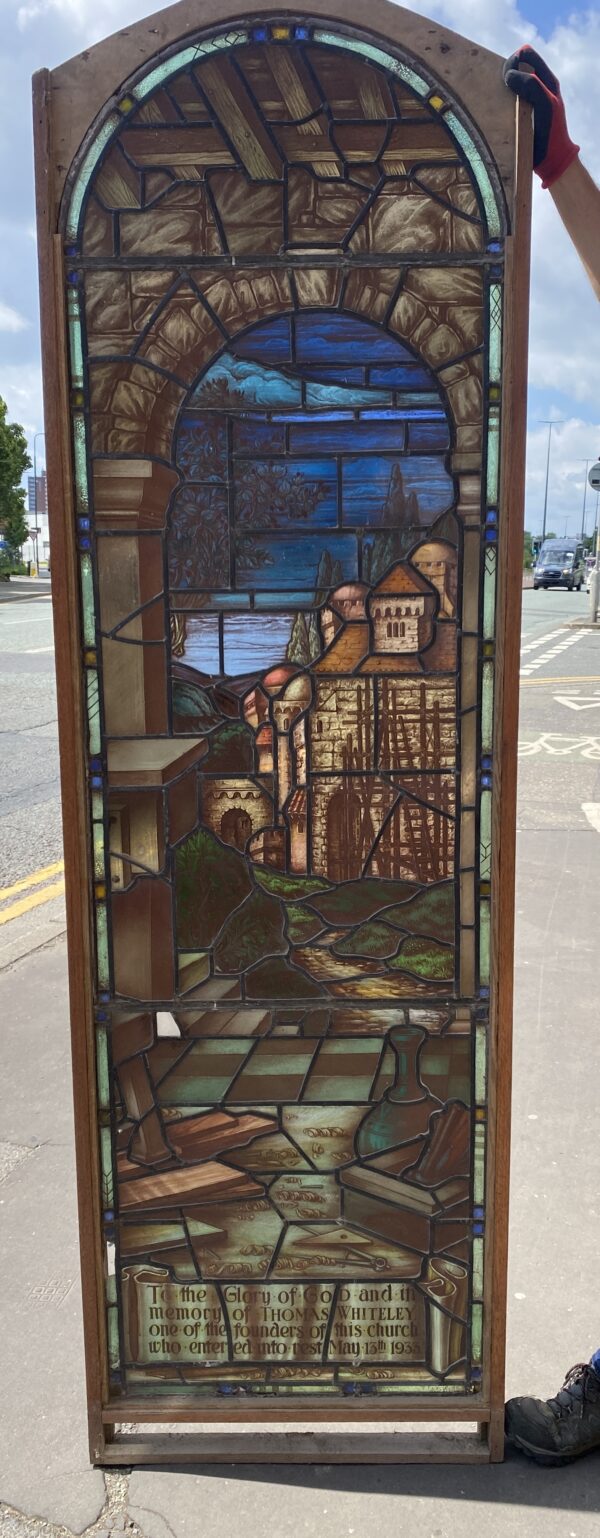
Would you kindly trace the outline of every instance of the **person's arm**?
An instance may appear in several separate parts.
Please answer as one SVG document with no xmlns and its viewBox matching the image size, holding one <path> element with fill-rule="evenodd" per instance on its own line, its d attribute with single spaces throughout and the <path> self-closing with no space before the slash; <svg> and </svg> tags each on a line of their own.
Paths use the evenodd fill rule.
<svg viewBox="0 0 600 1538">
<path fill-rule="evenodd" d="M 600 191 L 579 159 L 579 147 L 570 139 L 559 81 L 539 54 L 526 44 L 507 60 L 504 67 L 504 79 L 508 87 L 532 106 L 534 115 L 533 165 L 544 187 L 548 188 L 598 297 L 600 299 Z"/>
<path fill-rule="evenodd" d="M 578 157 L 569 167 L 550 187 L 550 191 L 562 220 L 584 266 L 596 295 L 600 300 L 600 190 Z"/>
</svg>

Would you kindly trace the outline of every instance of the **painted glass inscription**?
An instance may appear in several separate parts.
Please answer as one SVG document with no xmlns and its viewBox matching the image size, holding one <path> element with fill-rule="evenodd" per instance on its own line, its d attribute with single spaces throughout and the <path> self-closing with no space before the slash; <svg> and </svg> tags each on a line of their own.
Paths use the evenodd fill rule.
<svg viewBox="0 0 600 1538">
<path fill-rule="evenodd" d="M 126 87 L 71 180 L 65 223 L 95 906 L 97 1055 L 109 1350 L 113 1388 L 138 1394 L 461 1393 L 480 1389 L 482 1370 L 494 651 L 504 214 L 489 164 L 453 105 L 410 64 L 350 35 L 259 22 L 241 31 L 201 38 Z"/>
</svg>

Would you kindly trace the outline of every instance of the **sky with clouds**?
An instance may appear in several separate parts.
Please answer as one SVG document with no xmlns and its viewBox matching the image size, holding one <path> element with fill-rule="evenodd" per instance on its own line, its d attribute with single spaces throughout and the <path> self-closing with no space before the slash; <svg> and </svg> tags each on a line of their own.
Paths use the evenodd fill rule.
<svg viewBox="0 0 600 1538">
<path fill-rule="evenodd" d="M 150 13 L 146 0 L 0 0 L 0 392 L 7 400 L 11 417 L 23 423 L 32 446 L 34 434 L 43 428 L 39 340 L 29 77 L 41 65 L 51 68 L 124 25 Z M 554 418 L 547 524 L 558 533 L 578 531 L 581 524 L 586 459 L 600 457 L 600 310 L 548 196 L 535 181 L 531 315 L 528 457 L 526 524 L 533 531 L 541 526 L 548 431 L 543 420 Z M 526 40 L 534 43 L 560 76 L 572 137 L 582 145 L 582 156 L 596 180 L 600 182 L 600 127 L 597 108 L 600 47 L 600 6 L 576 9 L 561 0 L 415 0 L 411 8 L 504 55 Z M 588 529 L 595 499 L 590 491 L 587 500 Z"/>
</svg>

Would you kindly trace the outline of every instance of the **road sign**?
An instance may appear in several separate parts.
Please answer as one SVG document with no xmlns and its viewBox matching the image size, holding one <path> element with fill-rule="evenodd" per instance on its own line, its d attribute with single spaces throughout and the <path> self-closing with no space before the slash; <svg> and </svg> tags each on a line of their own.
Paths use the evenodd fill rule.
<svg viewBox="0 0 600 1538">
<path fill-rule="evenodd" d="M 591 488 L 597 491 L 600 491 L 600 461 L 596 461 L 589 470 L 588 479 Z"/>
</svg>

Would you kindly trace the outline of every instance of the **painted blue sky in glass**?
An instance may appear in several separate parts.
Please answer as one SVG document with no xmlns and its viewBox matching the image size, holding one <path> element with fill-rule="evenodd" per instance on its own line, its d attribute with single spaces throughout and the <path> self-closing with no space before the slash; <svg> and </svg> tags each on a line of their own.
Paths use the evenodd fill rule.
<svg viewBox="0 0 600 1538">
<path fill-rule="evenodd" d="M 223 660 L 225 673 L 230 676 L 240 676 L 247 672 L 259 672 L 284 659 L 295 615 L 294 610 L 271 615 L 263 614 L 258 624 L 256 614 L 236 614 L 223 618 Z M 219 628 L 220 623 L 218 614 L 206 613 L 186 619 L 185 664 L 211 677 L 218 677 L 221 672 Z"/>
<path fill-rule="evenodd" d="M 189 556 L 179 564 L 184 576 L 173 585 L 214 591 L 207 604 L 222 608 L 225 590 L 232 606 L 251 607 L 242 624 L 237 617 L 220 652 L 226 673 L 244 673 L 257 666 L 266 614 L 291 604 L 309 607 L 322 587 L 318 572 L 328 565 L 335 583 L 362 578 L 373 539 L 385 539 L 391 530 L 406 529 L 408 545 L 453 507 L 455 492 L 447 467 L 449 431 L 442 393 L 433 374 L 405 347 L 381 328 L 342 312 L 318 311 L 263 322 L 230 343 L 197 383 L 180 421 L 177 462 L 186 483 L 181 506 L 187 522 L 178 537 L 175 512 L 172 538 Z M 204 672 L 214 672 L 218 636 L 205 618 L 190 631 L 189 661 Z M 227 525 L 219 528 L 219 560 L 213 576 L 205 557 L 194 556 L 192 508 L 197 507 L 197 544 L 205 552 L 216 548 L 210 513 L 217 494 L 227 500 Z M 287 621 L 284 617 L 270 643 L 280 645 Z"/>
</svg>

